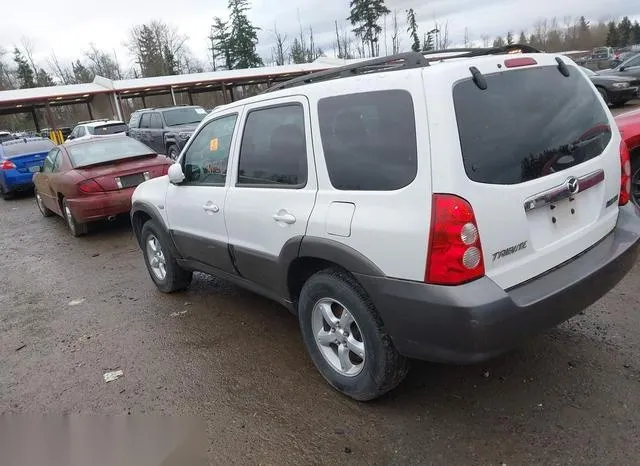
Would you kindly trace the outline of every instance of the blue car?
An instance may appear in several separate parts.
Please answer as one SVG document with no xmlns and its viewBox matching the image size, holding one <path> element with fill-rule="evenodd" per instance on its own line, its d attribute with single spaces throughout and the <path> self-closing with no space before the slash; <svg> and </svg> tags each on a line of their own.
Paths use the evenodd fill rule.
<svg viewBox="0 0 640 466">
<path fill-rule="evenodd" d="M 55 145 L 50 139 L 38 137 L 23 138 L 5 141 L 0 144 L 0 192 L 5 200 L 12 197 L 15 193 L 29 191 L 33 189 L 33 177 L 34 173 L 39 172 L 42 165 L 47 154 Z"/>
</svg>

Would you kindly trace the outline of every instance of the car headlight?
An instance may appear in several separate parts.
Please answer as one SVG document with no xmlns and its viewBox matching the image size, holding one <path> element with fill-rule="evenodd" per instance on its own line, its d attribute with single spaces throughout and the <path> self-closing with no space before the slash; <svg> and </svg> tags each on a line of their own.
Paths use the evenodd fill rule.
<svg viewBox="0 0 640 466">
<path fill-rule="evenodd" d="M 619 82 L 617 83 L 613 83 L 612 86 L 613 88 L 620 89 L 624 89 L 629 87 L 629 83 L 625 82 Z"/>
<path fill-rule="evenodd" d="M 178 135 L 179 138 L 183 140 L 188 140 L 193 133 L 191 132 L 180 132 Z"/>
</svg>

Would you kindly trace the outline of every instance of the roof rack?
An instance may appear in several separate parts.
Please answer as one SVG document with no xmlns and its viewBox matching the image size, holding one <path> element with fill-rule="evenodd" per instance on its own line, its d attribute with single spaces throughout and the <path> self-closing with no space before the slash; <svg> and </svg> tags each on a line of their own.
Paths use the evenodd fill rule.
<svg viewBox="0 0 640 466">
<path fill-rule="evenodd" d="M 376 58 L 305 75 L 274 85 L 261 93 L 267 93 L 313 83 L 365 74 L 430 66 L 430 61 L 440 61 L 452 59 L 477 57 L 478 56 L 520 53 L 541 53 L 541 51 L 531 46 L 519 44 L 514 44 L 501 47 L 481 48 L 461 48 L 423 52 L 409 52 L 383 57 Z M 430 56 L 456 53 L 456 54 L 454 55 L 437 57 L 430 60 Z"/>
<path fill-rule="evenodd" d="M 97 122 L 105 122 L 110 120 L 106 118 L 102 118 L 104 119 L 98 119 L 82 121 L 78 122 L 77 125 L 92 123 Z"/>
</svg>

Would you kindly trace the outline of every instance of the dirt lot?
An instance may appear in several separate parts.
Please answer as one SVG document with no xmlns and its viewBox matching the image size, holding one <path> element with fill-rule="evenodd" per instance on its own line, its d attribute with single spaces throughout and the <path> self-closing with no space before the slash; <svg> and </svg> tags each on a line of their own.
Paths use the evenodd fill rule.
<svg viewBox="0 0 640 466">
<path fill-rule="evenodd" d="M 640 109 L 640 100 L 637 99 L 629 102 L 624 105 L 624 106 L 612 109 L 613 115 L 617 115 L 628 112 L 633 111 Z"/>
<path fill-rule="evenodd" d="M 604 299 L 570 322 L 523 345 L 521 349 L 486 364 L 469 367 L 443 366 L 416 362 L 407 381 L 390 395 L 370 404 L 354 403 L 329 388 L 306 356 L 294 317 L 277 305 L 221 281 L 198 274 L 189 292 L 168 296 L 157 292 L 147 274 L 127 220 L 101 227 L 85 238 L 73 239 L 60 218 L 41 218 L 32 197 L 6 202 L 0 200 L 0 277 L 0 413 L 180 414 L 201 416 L 208 423 L 209 457 L 214 464 L 348 464 L 636 464 L 640 453 L 640 266 Z M 121 368 L 125 377 L 105 384 L 104 371 Z"/>
</svg>

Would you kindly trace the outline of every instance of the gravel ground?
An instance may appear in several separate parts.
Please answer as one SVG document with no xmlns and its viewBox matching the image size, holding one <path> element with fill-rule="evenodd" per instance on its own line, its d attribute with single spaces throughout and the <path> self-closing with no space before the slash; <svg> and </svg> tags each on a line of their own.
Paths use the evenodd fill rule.
<svg viewBox="0 0 640 466">
<path fill-rule="evenodd" d="M 455 367 L 416 362 L 404 384 L 389 395 L 369 404 L 353 402 L 330 389 L 313 367 L 304 350 L 295 318 L 276 304 L 208 276 L 197 275 L 189 292 L 166 296 L 157 291 L 148 276 L 127 219 L 99 227 L 87 237 L 72 239 L 60 218 L 41 218 L 32 197 L 0 203 L 0 276 L 0 413 L 194 415 L 206 421 L 210 461 L 215 464 L 491 464 L 501 465 L 636 464 L 640 455 L 640 302 L 640 267 L 586 312 L 558 328 L 522 344 L 519 350 L 479 366 Z M 112 383 L 104 383 L 103 373 L 119 368 L 125 375 Z"/>
</svg>

